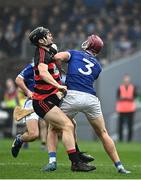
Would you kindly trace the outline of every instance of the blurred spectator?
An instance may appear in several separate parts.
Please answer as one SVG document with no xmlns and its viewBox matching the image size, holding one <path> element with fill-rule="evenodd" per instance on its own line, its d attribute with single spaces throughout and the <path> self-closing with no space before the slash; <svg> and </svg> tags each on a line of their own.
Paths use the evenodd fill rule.
<svg viewBox="0 0 141 180">
<path fill-rule="evenodd" d="M 132 44 L 130 40 L 129 42 L 129 39 L 125 36 L 121 36 L 119 39 L 118 43 L 117 41 L 115 48 L 116 46 L 116 56 L 118 59 L 121 55 L 122 53 L 122 57 L 124 57 L 131 53 L 132 51 Z"/>
<path fill-rule="evenodd" d="M 10 78 L 6 80 L 6 87 L 4 95 L 4 106 L 7 108 L 15 109 L 14 108 L 17 104 L 18 103 L 17 94 L 17 90 L 13 80 Z"/>
<path fill-rule="evenodd" d="M 10 78 L 6 80 L 6 84 L 4 96 L 4 100 L 1 104 L 2 108 L 3 111 L 7 112 L 8 115 L 6 119 L 5 126 L 5 130 L 4 130 L 6 134 L 4 135 L 9 136 L 11 136 L 12 132 L 11 133 L 11 128 L 13 124 L 13 111 L 18 102 L 17 94 L 17 90 L 15 85 L 13 79 Z"/>
<path fill-rule="evenodd" d="M 131 83 L 130 77 L 129 75 L 125 75 L 123 78 L 123 82 L 119 87 L 117 93 L 117 99 L 116 110 L 119 116 L 119 135 L 119 141 L 123 141 L 123 134 L 124 126 L 126 123 L 128 130 L 128 135 L 127 139 L 129 143 L 132 140 L 133 132 L 134 114 L 136 110 L 135 100 L 136 94 L 136 90 L 135 85 Z"/>
</svg>

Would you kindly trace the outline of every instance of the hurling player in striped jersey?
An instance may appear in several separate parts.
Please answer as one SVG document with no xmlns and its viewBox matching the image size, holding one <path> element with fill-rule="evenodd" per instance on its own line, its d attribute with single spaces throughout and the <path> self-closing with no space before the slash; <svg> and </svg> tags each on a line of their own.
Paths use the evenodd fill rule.
<svg viewBox="0 0 141 180">
<path fill-rule="evenodd" d="M 27 130 L 24 134 L 18 134 L 15 139 L 11 150 L 13 157 L 17 157 L 21 148 L 22 144 L 25 142 L 29 142 L 33 141 L 39 137 L 39 131 L 40 133 L 42 146 L 42 148 L 45 148 L 46 140 L 46 132 L 48 127 L 48 123 L 47 122 L 47 127 L 45 121 L 42 119 L 41 119 L 35 112 L 31 114 L 22 119 L 24 124 L 25 122 Z M 34 89 L 35 82 L 34 77 L 34 62 L 28 64 L 18 75 L 16 78 L 16 83 L 23 91 L 27 96 L 27 98 L 24 104 L 24 108 L 27 109 L 33 109 L 32 102 L 32 96 Z M 77 152 L 79 152 L 81 160 L 85 162 L 90 162 L 94 160 L 94 158 L 93 157 L 82 152 L 80 152 L 79 148 L 76 141 L 76 146 Z M 49 153 L 49 158 L 50 162 L 53 162 L 52 167 L 51 167 L 48 169 L 50 172 L 50 168 L 54 169 L 55 171 L 56 167 L 56 153 Z M 54 44 L 51 47 L 56 49 L 53 51 L 57 50 L 57 46 Z M 42 125 L 41 130 L 39 127 L 39 123 L 43 123 L 40 125 Z M 64 79 L 61 78 L 62 83 L 64 83 Z M 40 122 L 39 120 L 40 118 Z M 42 132 L 42 136 L 41 134 Z"/>
<path fill-rule="evenodd" d="M 61 92 L 65 92 L 67 91 L 67 87 L 61 84 L 60 78 L 60 74 L 58 69 L 56 63 L 53 58 L 54 55 L 49 51 L 51 44 L 53 44 L 53 39 L 52 35 L 49 30 L 43 27 L 39 27 L 35 29 L 30 33 L 29 38 L 32 44 L 36 46 L 36 48 L 34 58 L 34 75 L 35 83 L 34 90 L 32 98 L 33 98 L 33 107 L 36 114 L 45 120 L 50 124 L 58 129 L 62 132 L 62 140 L 68 154 L 68 156 L 71 162 L 71 170 L 74 171 L 85 171 L 83 172 L 91 171 L 96 169 L 95 166 L 89 165 L 86 163 L 81 161 L 75 145 L 74 132 L 74 127 L 71 121 L 63 112 L 59 107 L 61 100 L 62 94 L 61 96 L 60 90 Z"/>
</svg>

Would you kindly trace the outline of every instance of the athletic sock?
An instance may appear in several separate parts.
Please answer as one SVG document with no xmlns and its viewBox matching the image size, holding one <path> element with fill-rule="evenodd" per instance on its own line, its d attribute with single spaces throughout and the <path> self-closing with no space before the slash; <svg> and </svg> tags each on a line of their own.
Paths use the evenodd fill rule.
<svg viewBox="0 0 141 180">
<path fill-rule="evenodd" d="M 72 163 L 78 163 L 79 161 L 79 157 L 77 152 L 76 149 L 71 149 L 67 151 L 69 158 L 70 159 Z"/>
<path fill-rule="evenodd" d="M 56 162 L 56 152 L 50 152 L 49 155 L 49 163 Z"/>
<path fill-rule="evenodd" d="M 124 168 L 121 162 L 119 161 L 118 161 L 114 163 L 115 166 L 118 170 L 123 169 L 124 169 Z"/>
</svg>

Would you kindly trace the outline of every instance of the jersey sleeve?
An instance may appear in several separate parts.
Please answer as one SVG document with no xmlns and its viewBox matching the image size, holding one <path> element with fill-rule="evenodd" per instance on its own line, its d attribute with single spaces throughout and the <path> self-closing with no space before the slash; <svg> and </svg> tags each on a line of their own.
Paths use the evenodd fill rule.
<svg viewBox="0 0 141 180">
<path fill-rule="evenodd" d="M 18 77 L 20 77 L 24 79 L 28 78 L 28 77 L 31 72 L 33 67 L 32 68 L 31 64 L 29 64 L 19 73 Z"/>
<path fill-rule="evenodd" d="M 69 60 L 68 58 L 69 61 L 74 53 L 74 50 L 67 50 L 66 52 L 67 52 L 69 56 Z"/>
</svg>

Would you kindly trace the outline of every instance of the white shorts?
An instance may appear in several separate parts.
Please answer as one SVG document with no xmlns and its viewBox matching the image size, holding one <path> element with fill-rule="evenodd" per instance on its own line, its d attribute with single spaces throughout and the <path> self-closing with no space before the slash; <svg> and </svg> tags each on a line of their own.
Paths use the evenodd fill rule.
<svg viewBox="0 0 141 180">
<path fill-rule="evenodd" d="M 27 122 L 25 121 L 33 120 L 33 119 L 38 121 L 39 120 L 39 116 L 34 112 L 24 118 L 23 119 L 23 123 Z M 27 99 L 24 104 L 24 108 L 27 109 L 33 109 L 32 100 L 31 99 Z"/>
<path fill-rule="evenodd" d="M 60 107 L 67 116 L 72 119 L 73 118 L 74 118 L 77 113 L 80 112 L 84 113 L 89 120 L 95 119 L 103 114 L 102 113 L 100 102 L 99 99 L 95 96 L 84 92 L 71 90 L 69 90 L 68 89 L 67 94 L 64 98 L 62 103 Z"/>
</svg>

